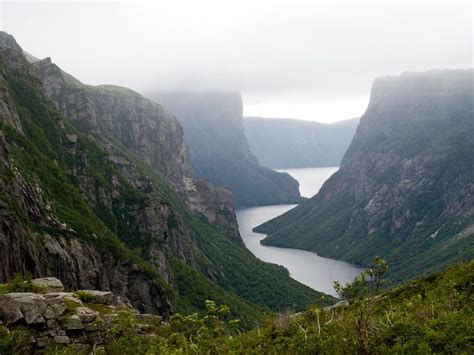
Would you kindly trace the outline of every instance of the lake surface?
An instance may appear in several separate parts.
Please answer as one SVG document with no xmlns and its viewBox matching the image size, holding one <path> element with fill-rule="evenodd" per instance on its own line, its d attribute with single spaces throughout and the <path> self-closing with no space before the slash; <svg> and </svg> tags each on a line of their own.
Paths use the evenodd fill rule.
<svg viewBox="0 0 474 355">
<path fill-rule="evenodd" d="M 322 168 L 311 168 L 289 169 L 275 169 L 276 171 L 281 172 L 285 172 L 289 174 L 299 182 L 300 186 L 300 192 L 301 196 L 306 197 L 311 197 L 315 195 L 326 180 L 333 174 L 338 170 L 338 167 L 324 167 Z"/>
<path fill-rule="evenodd" d="M 283 213 L 297 205 L 273 205 L 239 209 L 237 213 L 237 218 L 241 235 L 246 246 L 253 254 L 262 260 L 285 266 L 289 270 L 291 277 L 316 290 L 336 296 L 332 283 L 336 280 L 344 283 L 349 282 L 360 272 L 359 268 L 349 263 L 321 257 L 314 253 L 301 250 L 260 245 L 260 241 L 266 236 L 252 231 L 254 227 Z M 304 177 L 300 183 L 300 188 L 309 193 L 315 194 L 327 178 L 335 172 L 338 168 L 311 168 L 309 169 L 298 169 L 284 170 L 298 180 L 298 176 Z M 310 188 L 309 184 L 314 184 Z"/>
</svg>

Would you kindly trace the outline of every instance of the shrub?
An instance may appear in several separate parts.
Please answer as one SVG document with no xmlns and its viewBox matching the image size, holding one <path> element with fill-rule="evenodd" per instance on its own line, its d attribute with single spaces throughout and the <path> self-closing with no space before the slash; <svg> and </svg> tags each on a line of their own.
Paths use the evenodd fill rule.
<svg viewBox="0 0 474 355">
<path fill-rule="evenodd" d="M 27 273 L 24 275 L 17 273 L 5 283 L 0 285 L 0 294 L 15 292 L 24 292 L 43 293 L 47 290 L 43 287 L 39 286 L 32 283 L 32 277 L 31 273 Z"/>
</svg>

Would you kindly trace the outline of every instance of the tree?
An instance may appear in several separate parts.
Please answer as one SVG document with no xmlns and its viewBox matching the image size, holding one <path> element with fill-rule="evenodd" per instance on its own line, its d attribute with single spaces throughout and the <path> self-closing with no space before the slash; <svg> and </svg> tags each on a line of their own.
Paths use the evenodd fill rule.
<svg viewBox="0 0 474 355">
<path fill-rule="evenodd" d="M 366 354 L 371 353 L 371 341 L 374 337 L 373 335 L 379 331 L 374 320 L 374 296 L 379 293 L 386 281 L 385 277 L 388 270 L 388 266 L 384 260 L 377 256 L 373 259 L 373 263 L 372 267 L 366 268 L 356 277 L 352 283 L 344 285 L 337 281 L 334 284 L 334 288 L 341 298 L 346 301 L 355 310 L 355 327 L 359 349 L 361 353 Z"/>
</svg>

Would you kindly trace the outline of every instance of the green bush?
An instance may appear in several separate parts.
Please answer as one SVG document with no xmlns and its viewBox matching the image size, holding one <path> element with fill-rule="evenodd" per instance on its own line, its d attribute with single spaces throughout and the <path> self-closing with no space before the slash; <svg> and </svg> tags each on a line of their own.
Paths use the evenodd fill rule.
<svg viewBox="0 0 474 355">
<path fill-rule="evenodd" d="M 0 294 L 16 292 L 24 292 L 43 293 L 46 291 L 44 287 L 39 286 L 32 283 L 32 277 L 31 273 L 27 273 L 24 275 L 20 274 L 16 274 L 11 278 L 4 284 L 0 284 Z"/>
<path fill-rule="evenodd" d="M 30 353 L 30 346 L 29 342 L 30 338 L 27 332 L 19 330 L 10 331 L 2 325 L 0 325 L 0 355 L 19 354 L 26 354 Z"/>
</svg>

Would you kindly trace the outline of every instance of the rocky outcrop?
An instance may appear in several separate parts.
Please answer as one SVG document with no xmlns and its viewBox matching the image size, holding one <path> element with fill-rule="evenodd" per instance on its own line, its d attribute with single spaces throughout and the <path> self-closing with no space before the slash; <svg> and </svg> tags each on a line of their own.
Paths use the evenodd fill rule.
<svg viewBox="0 0 474 355">
<path fill-rule="evenodd" d="M 249 148 L 242 120 L 243 106 L 240 94 L 231 92 L 210 92 L 204 93 L 184 91 L 180 92 L 162 93 L 150 95 L 153 99 L 163 105 L 173 113 L 183 126 L 186 139 L 190 149 L 192 163 L 198 177 L 210 180 L 214 185 L 228 187 L 232 192 L 236 206 L 245 206 L 266 205 L 286 203 L 300 203 L 301 199 L 298 188 L 298 182 L 286 173 L 278 173 L 268 168 L 261 167 Z"/>
<path fill-rule="evenodd" d="M 22 49 L 16 41 L 14 37 L 6 32 L 0 31 L 0 47 L 4 47 L 8 48 L 13 49 L 18 52 L 22 52 Z"/>
<path fill-rule="evenodd" d="M 196 179 L 190 184 L 188 191 L 188 197 L 191 204 L 195 207 L 195 211 L 205 216 L 210 222 L 220 226 L 226 234 L 228 236 L 239 245 L 244 246 L 244 244 L 238 229 L 238 224 L 227 222 L 230 220 L 235 220 L 236 216 L 234 211 L 232 195 L 230 191 L 226 189 L 216 188 L 206 180 Z"/>
<path fill-rule="evenodd" d="M 94 290 L 84 290 L 75 292 L 48 292 L 41 294 L 29 292 L 23 292 L 9 293 L 0 295 L 0 326 L 5 326 L 8 331 L 20 330 L 27 333 L 30 338 L 29 345 L 30 351 L 35 352 L 44 348 L 49 344 L 70 345 L 79 353 L 87 353 L 103 344 L 109 332 L 116 324 L 116 320 L 120 312 L 125 310 L 131 313 L 138 314 L 137 310 L 132 308 L 120 298 L 111 293 L 106 293 Z M 139 321 L 136 327 L 137 335 L 151 323 L 158 324 L 162 319 L 158 316 L 148 314 L 143 314 L 135 318 Z M 58 279 L 48 277 L 49 281 L 53 280 L 56 285 L 61 283 Z M 45 280 L 32 280 L 33 282 L 42 284 Z"/>
<path fill-rule="evenodd" d="M 100 144 L 110 151 L 110 160 L 120 165 L 131 165 L 129 159 L 121 151 L 112 148 L 118 143 L 159 172 L 181 197 L 190 209 L 203 215 L 211 222 L 222 228 L 232 239 L 240 240 L 231 195 L 222 188 L 216 188 L 208 182 L 195 180 L 190 162 L 182 128 L 178 121 L 160 105 L 144 98 L 137 93 L 125 88 L 104 85 L 95 87 L 84 85 L 64 72 L 59 67 L 52 63 L 50 57 L 35 63 L 43 83 L 43 90 L 46 96 L 52 99 L 56 106 L 82 131 L 92 137 Z M 220 202 L 217 198 L 224 198 Z"/>
<path fill-rule="evenodd" d="M 263 243 L 273 245 L 288 246 L 312 250 L 321 255 L 339 258 L 360 263 L 368 263 L 376 254 L 386 258 L 392 269 L 392 281 L 398 281 L 436 269 L 459 260 L 472 258 L 474 253 L 472 226 L 474 222 L 474 147 L 473 70 L 436 70 L 422 73 L 405 73 L 398 77 L 377 78 L 373 86 L 369 105 L 361 120 L 355 136 L 341 164 L 340 170 L 328 180 L 314 198 L 284 215 L 257 228 L 258 231 L 271 234 Z"/>
<path fill-rule="evenodd" d="M 41 235 L 24 227 L 22 222 L 12 207 L 2 201 L 0 208 L 2 219 L 0 234 L 0 282 L 5 281 L 14 274 L 31 272 L 38 277 L 45 277 L 51 275 L 61 278 L 69 288 L 91 288 L 105 290 L 112 290 L 119 295 L 129 298 L 136 308 L 146 312 L 167 315 L 172 311 L 171 300 L 161 285 L 156 282 L 136 265 L 127 260 L 119 260 L 109 253 L 101 253 L 93 243 L 80 241 L 75 235 L 73 231 L 64 231 L 64 237 L 56 237 L 46 234 Z M 15 196 L 32 218 L 45 218 L 36 221 L 46 226 L 54 226 L 56 222 L 49 216 L 41 216 L 36 212 L 45 210 L 41 199 L 31 186 L 27 188 L 13 179 L 7 183 L 2 179 L 2 191 L 7 192 L 11 196 Z M 47 281 L 47 287 L 53 290 L 53 285 Z"/>
</svg>

